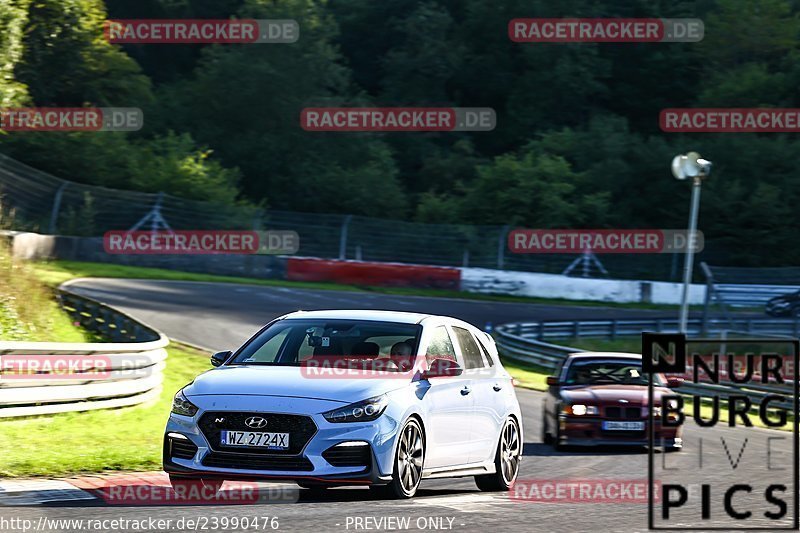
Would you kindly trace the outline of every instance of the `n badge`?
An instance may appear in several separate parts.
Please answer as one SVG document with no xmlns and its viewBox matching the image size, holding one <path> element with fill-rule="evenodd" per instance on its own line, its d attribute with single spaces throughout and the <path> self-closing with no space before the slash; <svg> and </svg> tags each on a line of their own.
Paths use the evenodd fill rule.
<svg viewBox="0 0 800 533">
<path fill-rule="evenodd" d="M 642 332 L 643 362 L 643 371 L 647 373 L 668 373 L 683 374 L 686 367 L 686 336 L 682 334 L 667 334 Z"/>
</svg>

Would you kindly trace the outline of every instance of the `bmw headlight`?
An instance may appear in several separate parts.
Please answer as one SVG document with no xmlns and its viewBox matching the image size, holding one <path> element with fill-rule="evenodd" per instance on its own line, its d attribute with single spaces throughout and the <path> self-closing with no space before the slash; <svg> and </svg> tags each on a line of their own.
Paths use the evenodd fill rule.
<svg viewBox="0 0 800 533">
<path fill-rule="evenodd" d="M 385 410 L 388 404 L 388 399 L 385 395 L 381 395 L 358 402 L 323 413 L 323 417 L 330 422 L 337 423 L 371 421 L 377 419 Z"/>
<path fill-rule="evenodd" d="M 563 409 L 566 414 L 578 416 L 592 415 L 596 415 L 600 412 L 597 406 L 586 405 L 582 404 L 575 404 L 573 405 L 565 405 Z"/>
<path fill-rule="evenodd" d="M 668 407 L 671 411 L 675 411 L 678 407 L 678 402 L 674 399 L 667 399 L 666 403 Z M 653 415 L 655 419 L 661 417 L 663 410 L 662 406 L 658 405 L 653 407 Z M 643 416 L 647 416 L 647 409 L 645 406 L 643 409 Z"/>
<path fill-rule="evenodd" d="M 173 400 L 172 413 L 187 416 L 194 416 L 197 412 L 199 408 L 193 404 L 187 399 L 182 390 L 180 390 L 175 396 Z"/>
</svg>

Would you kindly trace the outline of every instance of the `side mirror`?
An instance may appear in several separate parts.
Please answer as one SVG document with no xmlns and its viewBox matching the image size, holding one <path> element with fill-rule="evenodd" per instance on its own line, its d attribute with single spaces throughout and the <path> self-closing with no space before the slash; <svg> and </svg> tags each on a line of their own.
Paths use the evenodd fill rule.
<svg viewBox="0 0 800 533">
<path fill-rule="evenodd" d="M 233 351 L 220 351 L 222 352 L 217 352 L 212 355 L 210 359 L 211 364 L 215 367 L 222 365 L 231 355 Z"/>
<path fill-rule="evenodd" d="M 462 374 L 463 370 L 455 360 L 442 358 L 436 358 L 431 361 L 429 365 L 429 369 L 423 372 L 420 379 L 428 379 L 436 377 L 454 377 Z"/>
<path fill-rule="evenodd" d="M 546 380 L 546 384 L 551 387 L 559 385 L 559 381 L 557 376 L 547 376 Z"/>
<path fill-rule="evenodd" d="M 679 388 L 684 382 L 684 378 L 680 377 L 668 377 L 667 380 L 667 387 L 670 388 Z"/>
</svg>

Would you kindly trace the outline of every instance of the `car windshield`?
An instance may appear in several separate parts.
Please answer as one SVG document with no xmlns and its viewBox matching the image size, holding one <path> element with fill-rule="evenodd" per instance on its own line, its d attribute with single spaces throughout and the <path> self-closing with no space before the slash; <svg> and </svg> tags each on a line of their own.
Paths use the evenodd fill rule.
<svg viewBox="0 0 800 533">
<path fill-rule="evenodd" d="M 357 363 L 360 368 L 389 371 L 404 371 L 411 367 L 417 349 L 421 326 L 378 321 L 304 319 L 287 319 L 275 322 L 262 332 L 239 352 L 230 364 L 239 365 L 258 365 L 299 366 L 305 364 Z"/>
<path fill-rule="evenodd" d="M 565 384 L 570 385 L 611 384 L 634 385 L 648 385 L 648 376 L 643 373 L 641 361 L 626 359 L 602 360 L 575 361 L 568 368 Z M 654 381 L 654 385 L 663 385 L 660 376 L 656 375 Z"/>
</svg>

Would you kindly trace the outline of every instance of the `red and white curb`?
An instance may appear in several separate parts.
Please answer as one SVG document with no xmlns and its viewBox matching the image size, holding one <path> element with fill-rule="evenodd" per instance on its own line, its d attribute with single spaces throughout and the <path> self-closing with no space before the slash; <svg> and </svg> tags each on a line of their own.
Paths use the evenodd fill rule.
<svg viewBox="0 0 800 533">
<path fill-rule="evenodd" d="M 22 506 L 37 505 L 55 502 L 64 502 L 86 500 L 96 500 L 95 496 L 79 488 L 68 481 L 62 480 L 9 480 L 0 482 L 0 506 Z"/>
</svg>

